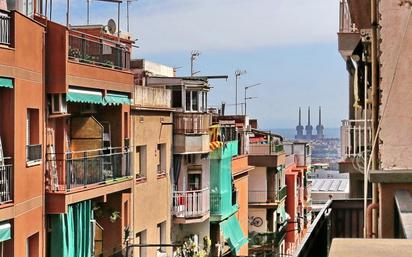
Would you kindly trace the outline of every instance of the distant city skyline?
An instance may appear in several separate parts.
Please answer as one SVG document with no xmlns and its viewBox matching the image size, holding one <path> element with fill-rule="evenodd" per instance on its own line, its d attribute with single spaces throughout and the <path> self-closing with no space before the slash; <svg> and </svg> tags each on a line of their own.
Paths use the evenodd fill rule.
<svg viewBox="0 0 412 257">
<path fill-rule="evenodd" d="M 201 54 L 195 64 L 195 69 L 200 71 L 199 75 L 220 74 L 229 75 L 229 81 L 211 81 L 213 88 L 209 96 L 209 105 L 220 106 L 222 101 L 227 102 L 227 113 L 234 113 L 235 91 L 235 82 L 234 73 L 236 69 L 244 69 L 248 73 L 239 77 L 239 102 L 243 102 L 244 86 L 257 83 L 263 83 L 258 87 L 250 89 L 247 95 L 258 98 L 248 101 L 248 114 L 258 119 L 261 127 L 275 127 L 288 128 L 295 127 L 297 123 L 297 111 L 299 106 L 324 107 L 324 127 L 338 127 L 342 119 L 347 117 L 347 75 L 344 68 L 345 64 L 337 50 L 338 11 L 339 1 L 317 0 L 306 2 L 295 0 L 262 0 L 257 3 L 244 0 L 212 0 L 208 1 L 194 0 L 141 0 L 130 4 L 130 21 L 131 35 L 137 39 L 138 48 L 133 49 L 133 58 L 143 58 L 174 67 L 178 67 L 176 75 L 190 75 L 190 51 L 199 50 Z M 117 21 L 117 9 L 115 4 L 92 1 L 91 6 L 90 19 L 92 24 L 106 24 L 109 18 L 113 18 Z M 86 24 L 86 0 L 84 4 L 71 5 L 71 24 Z M 53 20 L 65 23 L 66 2 L 61 0 L 53 3 Z M 125 5 L 122 5 L 120 29 L 126 31 Z"/>
</svg>

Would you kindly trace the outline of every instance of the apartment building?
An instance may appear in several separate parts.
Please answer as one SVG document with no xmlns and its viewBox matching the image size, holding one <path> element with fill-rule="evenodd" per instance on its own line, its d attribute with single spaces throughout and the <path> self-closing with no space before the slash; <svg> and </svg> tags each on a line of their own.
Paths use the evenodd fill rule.
<svg viewBox="0 0 412 257">
<path fill-rule="evenodd" d="M 211 225 L 210 231 L 212 246 L 212 256 L 227 256 L 234 255 L 239 256 L 247 254 L 247 236 L 242 229 L 241 225 L 238 218 L 240 216 L 244 218 L 247 211 L 245 207 L 245 197 L 247 185 L 247 181 L 241 178 L 239 173 L 248 172 L 249 166 L 245 163 L 236 167 L 231 166 L 236 162 L 235 156 L 238 157 L 239 145 L 237 129 L 235 120 L 220 120 L 218 119 L 211 128 L 211 149 L 210 164 L 211 179 L 210 183 L 211 189 L 210 197 L 211 209 Z M 236 183 L 233 176 L 234 171 L 239 172 Z M 238 214 L 240 202 L 243 206 L 242 212 Z M 240 194 L 244 198 L 238 200 Z M 235 188 L 237 183 L 240 188 Z M 237 160 L 241 161 L 239 157 Z"/>
<path fill-rule="evenodd" d="M 44 187 L 44 164 L 45 140 L 43 132 L 45 127 L 45 83 L 44 54 L 45 27 L 33 19 L 33 15 L 36 10 L 33 6 L 28 10 L 20 8 L 23 1 L 7 2 L 0 6 L 0 236 L 0 255 L 5 257 L 20 256 L 44 256 L 46 251 L 44 246 L 45 238 L 45 222 L 43 216 L 45 206 Z"/>
<path fill-rule="evenodd" d="M 237 139 L 238 143 L 238 155 L 232 157 L 232 166 L 233 188 L 236 192 L 235 197 L 236 197 L 237 211 L 235 214 L 238 220 L 243 233 L 247 237 L 249 233 L 249 224 L 248 220 L 249 214 L 248 198 L 249 178 L 249 172 L 255 168 L 249 165 L 248 149 L 249 143 L 249 135 L 248 131 L 250 130 L 249 121 L 249 117 L 242 115 L 215 115 L 213 118 L 214 122 L 219 123 L 229 122 L 229 124 L 234 124 L 236 128 Z M 249 244 L 248 242 L 241 246 L 236 256 L 249 256 Z"/>
<path fill-rule="evenodd" d="M 209 127 L 211 124 L 211 115 L 207 113 L 207 97 L 210 87 L 207 77 L 177 77 L 151 76 L 146 79 L 145 85 L 149 87 L 160 88 L 165 88 L 171 91 L 171 106 L 174 110 L 173 119 L 173 173 L 170 174 L 172 182 L 171 210 L 172 220 L 171 239 L 174 244 L 181 244 L 190 242 L 196 249 L 201 250 L 210 251 L 210 236 L 210 162 L 209 155 L 210 151 L 209 144 L 210 140 L 209 131 Z"/>
<path fill-rule="evenodd" d="M 283 145 L 286 156 L 285 163 L 285 171 L 287 191 L 286 207 L 286 211 L 289 217 L 286 235 L 286 251 L 288 254 L 292 254 L 301 242 L 303 237 L 307 231 L 312 221 L 312 210 L 311 185 L 308 176 L 311 170 L 311 149 L 309 143 L 299 141 L 295 142 L 284 142 Z"/>
<path fill-rule="evenodd" d="M 285 200 L 287 192 L 285 177 L 285 154 L 282 143 L 283 138 L 270 132 L 261 131 L 254 128 L 250 131 L 253 135 L 250 138 L 249 151 L 249 165 L 255 166 L 254 170 L 249 172 L 249 194 L 248 198 L 249 202 L 249 252 L 258 256 L 262 256 L 270 251 L 276 254 L 284 254 L 286 249 L 285 243 L 285 239 L 288 217 L 286 211 Z"/>
<path fill-rule="evenodd" d="M 172 176 L 171 169 L 172 154 L 173 122 L 171 103 L 171 90 L 161 86 L 151 87 L 146 85 L 147 78 L 151 76 L 162 76 L 173 77 L 174 72 L 173 68 L 151 62 L 147 60 L 131 60 L 131 66 L 135 80 L 134 103 L 131 107 L 132 143 L 134 152 L 132 157 L 135 177 L 133 204 L 133 222 L 134 244 L 171 244 L 171 218 L 172 200 L 171 191 L 172 187 L 171 180 Z M 172 257 L 172 248 L 158 247 L 141 247 L 134 249 L 134 256 L 142 257 L 151 256 L 161 256 L 165 254 Z"/>
<path fill-rule="evenodd" d="M 114 256 L 124 252 L 125 230 L 131 227 L 131 208 L 133 201 L 131 196 L 134 183 L 131 170 L 130 143 L 131 134 L 130 127 L 130 106 L 134 92 L 133 77 L 130 67 L 131 41 L 129 37 L 118 37 L 106 31 L 104 26 L 85 26 L 68 28 L 39 16 L 37 20 L 46 26 L 45 53 L 47 111 L 45 132 L 46 136 L 46 211 L 48 228 L 48 240 L 47 245 L 50 256 L 87 255 L 91 253 L 96 256 Z"/>
</svg>

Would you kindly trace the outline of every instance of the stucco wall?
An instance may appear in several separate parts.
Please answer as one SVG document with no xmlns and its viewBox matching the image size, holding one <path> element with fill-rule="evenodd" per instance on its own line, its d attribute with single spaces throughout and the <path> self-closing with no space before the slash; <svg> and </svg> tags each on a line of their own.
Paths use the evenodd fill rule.
<svg viewBox="0 0 412 257">
<path fill-rule="evenodd" d="M 166 221 L 166 243 L 170 243 L 171 215 L 170 211 L 171 197 L 170 169 L 171 165 L 172 129 L 171 125 L 161 123 L 161 118 L 163 118 L 163 123 L 170 123 L 172 120 L 170 112 L 139 111 L 137 112 L 133 111 L 131 115 L 133 127 L 133 146 L 139 146 L 146 145 L 147 149 L 147 170 L 145 180 L 137 181 L 134 187 L 134 208 L 133 212 L 134 230 L 134 235 L 139 232 L 146 230 L 146 243 L 159 243 L 159 235 L 157 225 Z M 157 171 L 158 155 L 157 157 L 157 144 L 166 144 L 166 176 L 158 176 Z M 146 248 L 147 256 L 156 256 L 156 248 Z M 144 116 L 144 121 L 140 122 L 140 116 Z M 135 170 L 137 170 L 138 163 L 134 163 Z M 172 249 L 168 248 L 169 255 Z"/>
<path fill-rule="evenodd" d="M 249 191 L 267 191 L 267 174 L 266 172 L 267 168 L 265 167 L 255 167 L 254 169 L 249 172 Z"/>
<path fill-rule="evenodd" d="M 412 135 L 411 131 L 412 125 L 412 92 L 409 87 L 412 83 L 411 69 L 412 59 L 412 51 L 410 44 L 412 41 L 412 19 L 408 19 L 411 11 L 407 4 L 400 6 L 398 2 L 404 2 L 406 1 L 379 0 L 380 22 L 381 27 L 380 32 L 381 39 L 380 50 L 381 54 L 380 59 L 381 66 L 380 68 L 381 82 L 380 87 L 382 91 L 382 104 L 380 109 L 382 120 L 380 138 L 383 143 L 380 150 L 382 165 L 382 169 L 412 169 Z"/>
</svg>

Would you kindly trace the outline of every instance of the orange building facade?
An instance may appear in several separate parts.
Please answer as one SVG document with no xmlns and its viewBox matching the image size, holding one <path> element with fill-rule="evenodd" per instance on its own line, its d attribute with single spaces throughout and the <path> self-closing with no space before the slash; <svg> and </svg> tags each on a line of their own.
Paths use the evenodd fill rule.
<svg viewBox="0 0 412 257">
<path fill-rule="evenodd" d="M 43 64 L 44 57 L 44 26 L 19 13 L 0 10 L 0 21 L 3 27 L 0 34 L 0 229 L 2 236 L 0 240 L 0 250 L 4 256 L 43 256 L 45 252 L 44 243 L 45 224 L 43 219 L 44 201 L 44 179 L 43 175 L 45 146 L 43 133 L 44 129 L 45 83 L 45 72 Z"/>
</svg>

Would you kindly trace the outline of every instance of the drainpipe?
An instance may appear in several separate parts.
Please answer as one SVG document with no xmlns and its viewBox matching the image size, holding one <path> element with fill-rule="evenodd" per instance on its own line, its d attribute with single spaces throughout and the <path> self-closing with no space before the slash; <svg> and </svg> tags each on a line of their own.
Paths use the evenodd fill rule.
<svg viewBox="0 0 412 257">
<path fill-rule="evenodd" d="M 371 0 L 371 20 L 372 34 L 371 57 L 371 67 L 372 109 L 372 147 L 372 151 L 371 155 L 372 163 L 372 170 L 379 170 L 378 144 L 378 140 L 374 140 L 377 135 L 378 131 L 379 107 L 379 96 L 378 85 L 379 81 L 378 68 L 378 50 L 377 31 L 378 27 L 377 14 L 377 0 Z M 373 225 L 372 230 L 374 237 L 378 237 L 378 209 L 374 207 L 372 218 L 372 223 Z M 372 204 L 378 204 L 378 187 L 377 183 L 372 183 Z"/>
<path fill-rule="evenodd" d="M 378 209 L 379 205 L 378 203 L 371 203 L 367 208 L 367 238 L 371 238 L 376 236 L 372 230 L 372 215 L 374 209 L 376 211 Z"/>
</svg>

